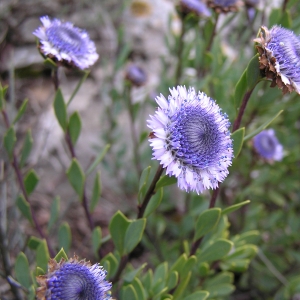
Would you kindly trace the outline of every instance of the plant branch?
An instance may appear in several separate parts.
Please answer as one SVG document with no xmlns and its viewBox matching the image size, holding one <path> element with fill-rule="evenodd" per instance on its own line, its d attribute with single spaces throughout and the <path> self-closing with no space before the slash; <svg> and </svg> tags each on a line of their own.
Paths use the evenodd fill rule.
<svg viewBox="0 0 300 300">
<path fill-rule="evenodd" d="M 235 121 L 234 122 L 233 126 L 232 133 L 236 131 L 236 130 L 240 128 L 241 123 L 246 107 L 252 93 L 254 89 L 253 87 L 252 89 L 247 91 L 244 96 L 242 102 L 241 106 L 240 106 L 238 115 Z"/>
<path fill-rule="evenodd" d="M 9 279 L 11 276 L 11 268 L 12 270 L 11 263 L 9 253 L 9 246 L 6 229 L 6 200 L 5 202 L 6 196 L 6 190 L 2 184 L 1 186 L 1 192 L 0 213 L 0 250 L 2 261 L 4 272 L 4 277 L 10 285 L 12 293 L 14 294 L 15 299 L 19 300 L 23 300 L 23 297 L 21 292 L 18 287 L 15 286 Z"/>
<path fill-rule="evenodd" d="M 52 257 L 54 257 L 55 253 L 50 244 L 49 238 L 48 237 L 43 231 L 37 220 L 37 218 L 31 204 L 29 197 L 25 188 L 23 176 L 19 167 L 17 156 L 14 149 L 13 149 L 13 153 L 11 163 L 12 166 L 16 175 L 20 188 L 24 197 L 24 198 L 29 205 L 34 226 L 38 232 L 41 237 L 46 240 L 49 252 Z M 10 123 L 7 114 L 5 110 L 2 110 L 2 114 L 4 118 L 4 121 L 8 130 L 9 126 L 10 128 Z"/>
<path fill-rule="evenodd" d="M 151 198 L 155 193 L 155 187 L 157 182 L 160 178 L 162 174 L 164 169 L 163 168 L 160 164 L 153 179 L 146 193 L 143 201 L 141 205 L 139 206 L 138 207 L 138 214 L 137 218 L 142 218 L 146 209 L 147 206 Z"/>
</svg>

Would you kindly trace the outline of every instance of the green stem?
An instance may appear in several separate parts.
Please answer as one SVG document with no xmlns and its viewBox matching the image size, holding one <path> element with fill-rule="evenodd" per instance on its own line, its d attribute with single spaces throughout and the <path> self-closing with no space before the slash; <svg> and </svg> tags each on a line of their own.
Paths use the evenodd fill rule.
<svg viewBox="0 0 300 300">
<path fill-rule="evenodd" d="M 175 86 L 177 86 L 180 82 L 181 77 L 182 73 L 182 54 L 184 46 L 184 38 L 186 31 L 185 22 L 185 18 L 182 19 L 181 28 L 181 32 L 178 43 L 177 56 L 177 65 L 175 79 Z"/>
<path fill-rule="evenodd" d="M 130 121 L 130 128 L 133 146 L 134 161 L 135 167 L 137 173 L 137 177 L 139 178 L 142 172 L 140 163 L 139 154 L 139 144 L 137 138 L 137 134 L 134 122 L 134 116 L 133 105 L 131 97 L 131 84 L 126 83 L 125 90 L 126 97 L 127 103 L 127 109 L 129 113 Z"/>
</svg>

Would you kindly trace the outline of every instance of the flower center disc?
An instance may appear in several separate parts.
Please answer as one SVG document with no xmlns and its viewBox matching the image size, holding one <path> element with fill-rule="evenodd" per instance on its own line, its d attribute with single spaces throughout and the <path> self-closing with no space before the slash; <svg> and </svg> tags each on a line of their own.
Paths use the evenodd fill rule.
<svg viewBox="0 0 300 300">
<path fill-rule="evenodd" d="M 76 29 L 68 27 L 64 25 L 59 25 L 61 26 L 53 26 L 47 29 L 47 35 L 50 42 L 55 46 L 61 50 L 66 51 L 76 51 L 81 50 L 81 49 L 83 45 L 82 38 L 79 32 L 76 31 Z"/>
</svg>

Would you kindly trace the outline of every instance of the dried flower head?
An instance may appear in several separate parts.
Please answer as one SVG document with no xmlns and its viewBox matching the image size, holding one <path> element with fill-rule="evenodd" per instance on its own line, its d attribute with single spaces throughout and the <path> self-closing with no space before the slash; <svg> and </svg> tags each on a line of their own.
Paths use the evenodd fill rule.
<svg viewBox="0 0 300 300">
<path fill-rule="evenodd" d="M 74 26 L 69 22 L 62 22 L 57 19 L 50 20 L 49 16 L 44 16 L 40 18 L 43 25 L 34 31 L 33 34 L 39 38 L 39 49 L 42 54 L 65 66 L 75 66 L 81 69 L 85 69 L 93 65 L 97 60 L 99 56 L 96 52 L 96 48 L 94 42 L 90 40 L 88 33 L 86 31 Z"/>
<path fill-rule="evenodd" d="M 260 37 L 253 40 L 258 43 L 257 47 L 259 55 L 260 68 L 266 77 L 272 80 L 271 88 L 277 86 L 282 90 L 283 94 L 294 91 L 300 94 L 300 39 L 292 31 L 276 25 L 271 28 L 270 30 L 264 26 L 261 27 Z"/>
<path fill-rule="evenodd" d="M 208 6 L 212 8 L 216 13 L 220 13 L 237 12 L 240 6 L 241 7 L 243 4 L 243 2 L 239 0 L 207 0 L 207 2 Z"/>
<path fill-rule="evenodd" d="M 181 0 L 179 4 L 180 12 L 186 15 L 190 13 L 194 13 L 196 16 L 205 17 L 209 17 L 211 16 L 211 12 L 210 11 L 204 3 L 200 0 Z"/>
<path fill-rule="evenodd" d="M 148 120 L 148 126 L 153 131 L 150 135 L 150 144 L 153 149 L 153 158 L 159 160 L 166 170 L 166 174 L 177 177 L 179 188 L 188 191 L 195 191 L 199 194 L 205 190 L 210 188 L 214 189 L 218 187 L 218 183 L 223 181 L 228 174 L 228 168 L 231 164 L 233 156 L 232 141 L 230 137 L 230 133 L 228 129 L 230 125 L 227 114 L 223 113 L 215 101 L 202 92 L 196 93 L 193 87 L 187 90 L 185 87 L 179 86 L 170 90 L 170 94 L 167 99 L 162 95 L 155 98 L 159 106 L 154 116 L 150 116 L 151 120 Z"/>
<path fill-rule="evenodd" d="M 126 72 L 126 79 L 131 82 L 131 84 L 138 87 L 143 85 L 146 83 L 147 79 L 146 73 L 145 73 L 143 69 L 137 66 L 137 65 L 132 64 L 128 66 Z"/>
<path fill-rule="evenodd" d="M 254 147 L 260 156 L 265 159 L 271 162 L 274 161 L 278 161 L 282 160 L 283 156 L 283 147 L 279 142 L 276 136 L 275 135 L 275 131 L 272 129 L 262 131 L 253 138 L 253 143 Z"/>
<path fill-rule="evenodd" d="M 106 272 L 99 264 L 92 265 L 84 260 L 79 261 L 77 256 L 75 256 L 67 261 L 63 259 L 58 263 L 53 259 L 50 259 L 48 266 L 48 272 L 46 275 L 38 276 L 37 281 L 40 286 L 37 290 L 37 300 L 68 300 L 73 299 L 92 300 L 107 300 L 111 299 L 109 290 L 111 289 L 111 284 L 105 280 Z"/>
</svg>

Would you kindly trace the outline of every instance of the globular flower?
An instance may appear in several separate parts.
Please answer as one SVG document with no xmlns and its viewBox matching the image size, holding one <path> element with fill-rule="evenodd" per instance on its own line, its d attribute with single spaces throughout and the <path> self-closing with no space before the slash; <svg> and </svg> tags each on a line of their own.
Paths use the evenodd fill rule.
<svg viewBox="0 0 300 300">
<path fill-rule="evenodd" d="M 143 85 L 146 83 L 147 79 L 146 73 L 145 73 L 143 69 L 138 66 L 134 64 L 132 64 L 128 66 L 126 72 L 126 79 L 133 85 L 138 87 Z"/>
<path fill-rule="evenodd" d="M 274 161 L 281 161 L 283 157 L 283 147 L 279 142 L 277 138 L 273 129 L 267 129 L 269 130 L 264 130 L 258 134 L 253 138 L 253 144 L 255 149 L 261 157 L 271 162 Z"/>
<path fill-rule="evenodd" d="M 63 22 L 57 19 L 50 20 L 49 16 L 44 16 L 40 18 L 43 25 L 33 32 L 34 35 L 39 38 L 39 49 L 42 54 L 65 66 L 75 66 L 81 69 L 85 69 L 93 65 L 97 60 L 99 56 L 98 56 L 94 42 L 90 40 L 88 33 L 84 30 L 74 26 L 71 22 Z"/>
<path fill-rule="evenodd" d="M 67 261 L 63 259 L 58 263 L 53 259 L 50 259 L 48 266 L 48 271 L 47 275 L 42 275 L 37 277 L 37 281 L 40 286 L 37 290 L 37 300 L 68 300 L 72 299 L 83 300 L 108 300 L 112 299 L 110 296 L 111 283 L 107 282 L 105 279 L 107 272 L 98 264 L 92 265 L 84 260 L 79 261 L 77 256 L 75 256 Z"/>
<path fill-rule="evenodd" d="M 265 76 L 269 79 L 272 80 L 271 87 L 275 87 L 276 85 L 282 90 L 283 94 L 294 91 L 300 94 L 300 38 L 291 31 L 280 26 L 275 25 L 270 30 L 264 26 L 261 27 L 260 37 L 253 40 L 258 43 L 257 48 L 259 55 L 260 68 Z"/>
<path fill-rule="evenodd" d="M 180 7 L 180 11 L 184 14 L 194 13 L 197 16 L 205 17 L 209 17 L 211 16 L 211 12 L 210 11 L 204 3 L 200 0 L 181 0 L 179 5 Z"/>
<path fill-rule="evenodd" d="M 207 0 L 207 2 L 208 6 L 215 10 L 216 13 L 220 13 L 237 12 L 239 8 L 239 7 L 243 5 L 243 2 L 239 0 Z"/>
<path fill-rule="evenodd" d="M 226 113 L 222 113 L 215 101 L 202 92 L 196 93 L 193 87 L 188 89 L 182 86 L 177 86 L 177 88 L 170 89 L 170 94 L 167 99 L 162 95 L 155 98 L 159 106 L 154 116 L 150 116 L 151 120 L 148 120 L 148 127 L 152 129 L 149 140 L 150 144 L 153 149 L 153 158 L 159 160 L 161 165 L 166 169 L 166 174 L 177 177 L 177 181 L 179 188 L 188 191 L 196 191 L 198 194 L 209 188 L 214 189 L 218 187 L 218 183 L 223 181 L 228 174 L 228 167 L 232 164 L 233 153 L 232 142 L 229 131 L 230 123 Z"/>
</svg>

